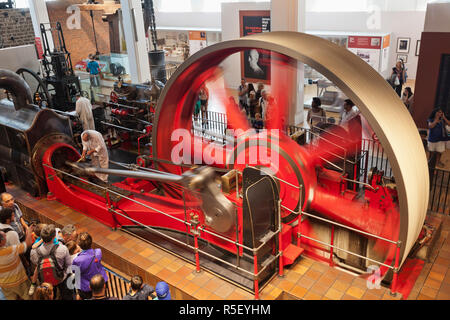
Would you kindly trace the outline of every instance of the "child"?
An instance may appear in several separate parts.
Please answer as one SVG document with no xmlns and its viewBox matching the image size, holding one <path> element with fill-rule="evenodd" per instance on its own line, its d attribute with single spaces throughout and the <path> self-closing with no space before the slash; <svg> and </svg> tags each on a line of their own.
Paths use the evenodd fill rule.
<svg viewBox="0 0 450 320">
<path fill-rule="evenodd" d="M 263 121 L 260 113 L 256 113 L 255 116 L 255 120 L 253 126 L 256 130 L 258 133 L 264 126 Z"/>
</svg>

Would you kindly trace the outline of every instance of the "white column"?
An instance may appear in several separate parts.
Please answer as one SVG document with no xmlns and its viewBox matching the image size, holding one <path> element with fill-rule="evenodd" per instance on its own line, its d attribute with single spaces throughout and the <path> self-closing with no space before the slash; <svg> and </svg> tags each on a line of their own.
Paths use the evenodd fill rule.
<svg viewBox="0 0 450 320">
<path fill-rule="evenodd" d="M 130 74 L 132 83 L 142 83 L 151 80 L 149 61 L 146 42 L 142 9 L 140 0 L 120 0 L 122 12 L 124 35 L 127 47 L 127 51 L 130 69 Z"/>
<path fill-rule="evenodd" d="M 50 22 L 48 14 L 47 7 L 45 0 L 28 0 L 29 4 L 30 13 L 32 21 L 35 37 L 42 39 L 40 28 L 40 24 L 43 23 L 46 29 L 50 29 Z M 45 32 L 47 35 L 49 46 L 50 51 L 53 51 L 54 46 L 53 41 L 52 35 L 50 31 Z"/>
<path fill-rule="evenodd" d="M 271 31 L 288 31 L 305 32 L 305 0 L 271 0 Z M 292 91 L 290 94 L 291 100 L 290 102 L 289 125 L 297 125 L 303 123 L 304 119 L 304 64 L 299 62 L 297 64 L 298 70 L 296 74 L 289 73 L 292 83 L 296 83 L 292 87 Z M 275 75 L 276 71 L 272 69 L 272 74 Z"/>
</svg>

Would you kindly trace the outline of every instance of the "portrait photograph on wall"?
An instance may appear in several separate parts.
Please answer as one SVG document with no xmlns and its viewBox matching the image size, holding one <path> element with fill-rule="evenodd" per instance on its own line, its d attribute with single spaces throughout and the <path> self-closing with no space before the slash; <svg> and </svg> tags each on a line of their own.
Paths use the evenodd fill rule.
<svg viewBox="0 0 450 320">
<path fill-rule="evenodd" d="M 397 57 L 397 61 L 403 61 L 403 63 L 407 63 L 408 61 L 408 55 L 406 54 L 398 54 Z"/>
<path fill-rule="evenodd" d="M 270 83 L 270 51 L 255 48 L 241 52 L 241 77 L 250 82 L 261 82 L 266 84 Z M 270 10 L 265 10 L 263 11 L 239 11 L 240 21 L 240 35 L 241 37 L 270 31 Z"/>
<path fill-rule="evenodd" d="M 399 37 L 397 40 L 397 53 L 409 53 L 410 49 L 410 43 L 411 39 L 409 38 L 403 38 Z"/>
</svg>

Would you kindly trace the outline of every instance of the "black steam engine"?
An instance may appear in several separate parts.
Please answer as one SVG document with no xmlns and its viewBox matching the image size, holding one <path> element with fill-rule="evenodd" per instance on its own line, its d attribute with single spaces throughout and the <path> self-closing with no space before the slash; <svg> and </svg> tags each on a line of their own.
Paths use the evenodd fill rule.
<svg viewBox="0 0 450 320">
<path fill-rule="evenodd" d="M 61 116 L 50 109 L 42 109 L 33 104 L 33 98 L 28 85 L 20 76 L 13 72 L 6 70 L 0 70 L 0 87 L 7 90 L 13 101 L 6 99 L 0 100 L 0 171 L 8 175 L 5 178 L 28 192 L 33 196 L 46 194 L 47 189 L 41 163 L 43 155 L 48 146 L 58 143 L 72 144 L 72 131 L 70 121 L 67 117 Z"/>
<path fill-rule="evenodd" d="M 74 73 L 71 58 L 66 46 L 61 25 L 58 21 L 56 24 L 56 30 L 58 42 L 54 41 L 54 50 L 51 52 L 48 40 L 46 30 L 43 24 L 40 25 L 41 33 L 43 41 L 43 48 L 44 54 L 42 61 L 45 75 L 44 77 L 44 81 L 51 96 L 53 108 L 63 111 L 73 110 L 75 107 L 75 94 L 82 91 L 81 90 L 79 79 Z"/>
</svg>

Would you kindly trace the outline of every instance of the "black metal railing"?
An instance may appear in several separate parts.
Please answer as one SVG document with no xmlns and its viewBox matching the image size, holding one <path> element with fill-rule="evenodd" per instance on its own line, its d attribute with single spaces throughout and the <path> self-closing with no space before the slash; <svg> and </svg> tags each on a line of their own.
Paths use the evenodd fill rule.
<svg viewBox="0 0 450 320">
<path fill-rule="evenodd" d="M 450 171 L 435 168 L 430 170 L 430 193 L 429 204 L 428 211 L 435 213 L 439 213 L 449 215 L 450 213 Z"/>
</svg>

